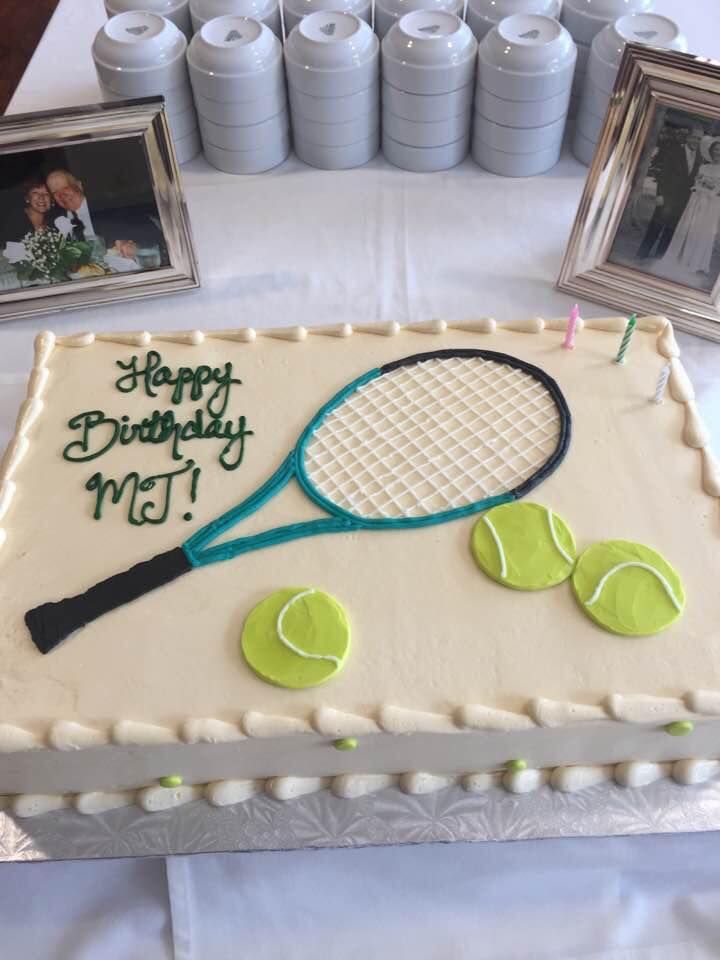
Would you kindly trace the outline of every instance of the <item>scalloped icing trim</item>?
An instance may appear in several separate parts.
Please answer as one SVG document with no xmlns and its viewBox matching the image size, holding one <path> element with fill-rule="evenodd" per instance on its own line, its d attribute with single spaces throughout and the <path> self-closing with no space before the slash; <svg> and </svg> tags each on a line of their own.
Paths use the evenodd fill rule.
<svg viewBox="0 0 720 960">
<path fill-rule="evenodd" d="M 153 724 L 121 720 L 108 731 L 96 730 L 78 723 L 57 721 L 42 743 L 34 733 L 16 725 L 0 724 L 0 754 L 49 746 L 58 749 L 81 749 L 110 741 L 120 745 L 147 745 L 173 743 L 227 742 L 246 737 L 271 737 L 310 733 L 338 737 L 383 732 L 396 734 L 445 733 L 471 730 L 508 731 L 541 727 L 555 727 L 605 720 L 644 724 L 668 722 L 696 715 L 720 715 L 720 693 L 703 691 L 686 693 L 684 699 L 610 695 L 603 704 L 591 705 L 558 702 L 540 698 L 532 701 L 525 711 L 515 712 L 475 705 L 460 705 L 448 716 L 388 705 L 380 708 L 378 720 L 321 706 L 309 719 L 271 716 L 255 711 L 246 712 L 237 726 L 213 718 L 184 720 L 179 731 Z M 438 318 L 402 326 L 396 322 L 361 325 L 342 324 L 313 328 L 295 326 L 258 330 L 251 328 L 221 331 L 187 330 L 153 335 L 147 331 L 96 335 L 90 332 L 58 337 L 48 331 L 37 335 L 34 347 L 34 364 L 29 379 L 26 398 L 18 415 L 15 433 L 0 464 L 0 522 L 8 511 L 17 488 L 12 478 L 29 445 L 28 435 L 42 408 L 42 396 L 49 376 L 48 363 L 54 348 L 84 348 L 97 341 L 147 347 L 154 341 L 198 346 L 211 339 L 253 344 L 260 336 L 303 343 L 311 336 L 336 336 L 348 339 L 354 335 L 399 336 L 404 330 L 442 336 L 448 329 L 491 335 L 500 329 L 526 334 L 565 330 L 567 319 L 534 317 L 500 323 L 488 317 L 448 323 Z M 709 496 L 720 499 L 720 464 L 708 446 L 709 434 L 695 406 L 695 390 L 679 359 L 680 352 L 671 323 L 663 316 L 645 316 L 638 319 L 638 330 L 657 335 L 657 352 L 670 361 L 669 393 L 675 401 L 686 406 L 683 442 L 700 453 L 702 488 Z M 576 329 L 623 333 L 627 318 L 612 316 L 581 320 Z M 0 526 L 0 549 L 7 532 Z"/>
<path fill-rule="evenodd" d="M 630 761 L 612 765 L 578 766 L 462 774 L 437 774 L 421 771 L 393 775 L 383 774 L 344 774 L 333 777 L 275 777 L 264 780 L 221 780 L 202 785 L 185 785 L 170 789 L 154 784 L 137 790 L 117 791 L 96 791 L 72 795 L 52 794 L 22 794 L 7 798 L 7 805 L 16 818 L 27 818 L 72 807 L 81 814 L 96 815 L 135 803 L 148 813 L 163 812 L 203 798 L 212 806 L 221 807 L 243 803 L 263 792 L 275 800 L 286 802 L 329 789 L 337 798 L 348 800 L 359 799 L 384 789 L 397 788 L 408 795 L 423 796 L 459 785 L 467 792 L 477 794 L 499 787 L 516 796 L 531 793 L 546 785 L 560 792 L 575 792 L 613 781 L 620 787 L 641 788 L 669 776 L 682 786 L 700 785 L 720 775 L 720 760 L 683 759 L 673 762 Z"/>
<path fill-rule="evenodd" d="M 189 718 L 179 725 L 179 734 L 172 727 L 136 721 L 120 721 L 105 729 L 97 729 L 72 721 L 58 721 L 51 726 L 44 737 L 19 726 L 0 723 L 0 754 L 40 749 L 77 750 L 109 744 L 124 746 L 151 746 L 181 743 L 192 745 L 236 742 L 248 738 L 262 739 L 298 735 L 318 734 L 332 739 L 377 734 L 404 736 L 429 733 L 448 734 L 475 732 L 516 732 L 539 728 L 558 728 L 600 722 L 613 722 L 661 727 L 677 720 L 694 720 L 698 722 L 720 716 L 720 691 L 689 691 L 682 698 L 611 694 L 600 704 L 583 704 L 538 698 L 531 701 L 523 713 L 470 704 L 459 706 L 449 714 L 433 713 L 390 705 L 382 706 L 375 718 L 324 707 L 315 709 L 309 722 L 301 718 L 266 715 L 257 711 L 247 711 L 236 724 L 212 718 Z"/>
<path fill-rule="evenodd" d="M 48 361 L 57 343 L 55 335 L 50 332 L 44 332 L 35 337 L 33 367 L 29 376 L 26 397 L 20 408 L 16 422 L 14 433 L 0 462 L 0 550 L 7 538 L 7 532 L 2 526 L 3 517 L 7 514 L 16 491 L 16 486 L 12 478 L 29 448 L 30 442 L 28 436 L 43 407 L 42 399 L 49 377 Z"/>
</svg>

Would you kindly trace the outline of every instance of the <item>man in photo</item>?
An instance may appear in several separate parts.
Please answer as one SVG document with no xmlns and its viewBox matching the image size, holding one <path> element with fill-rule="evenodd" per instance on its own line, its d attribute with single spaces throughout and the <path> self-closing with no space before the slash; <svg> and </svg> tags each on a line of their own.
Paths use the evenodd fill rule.
<svg viewBox="0 0 720 960">
<path fill-rule="evenodd" d="M 655 171 L 657 185 L 656 206 L 637 254 L 637 259 L 661 258 L 667 252 L 681 217 L 687 206 L 692 189 L 703 161 L 700 150 L 700 146 L 704 133 L 703 127 L 697 124 L 690 128 L 675 129 L 666 127 L 658 144 L 658 149 L 652 165 Z"/>
<path fill-rule="evenodd" d="M 54 219 L 54 227 L 65 235 L 77 240 L 89 240 L 95 237 L 102 237 L 107 247 L 108 255 L 116 261 L 114 268 L 120 271 L 140 268 L 134 258 L 138 247 L 157 245 L 161 238 L 160 232 L 147 215 L 141 211 L 109 210 L 91 209 L 83 183 L 66 169 L 55 169 L 48 173 L 46 180 L 47 187 L 55 202 L 61 209 L 60 215 Z"/>
</svg>

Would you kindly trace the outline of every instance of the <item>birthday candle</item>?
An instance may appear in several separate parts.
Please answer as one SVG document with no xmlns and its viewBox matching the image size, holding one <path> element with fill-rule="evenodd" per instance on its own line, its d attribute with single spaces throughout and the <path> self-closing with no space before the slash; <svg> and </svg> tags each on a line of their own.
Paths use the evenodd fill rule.
<svg viewBox="0 0 720 960">
<path fill-rule="evenodd" d="M 625 355 L 628 349 L 629 344 L 637 323 L 637 317 L 634 313 L 629 319 L 622 339 L 618 353 L 615 359 L 615 363 L 622 364 L 625 362 Z"/>
<path fill-rule="evenodd" d="M 664 394 L 671 370 L 671 364 L 667 363 L 662 369 L 659 376 L 655 392 L 654 401 L 657 404 L 662 404 Z"/>
<path fill-rule="evenodd" d="M 568 321 L 565 338 L 562 345 L 566 349 L 574 349 L 576 332 L 579 318 L 579 308 L 577 304 L 575 304 L 572 309 Z"/>
</svg>

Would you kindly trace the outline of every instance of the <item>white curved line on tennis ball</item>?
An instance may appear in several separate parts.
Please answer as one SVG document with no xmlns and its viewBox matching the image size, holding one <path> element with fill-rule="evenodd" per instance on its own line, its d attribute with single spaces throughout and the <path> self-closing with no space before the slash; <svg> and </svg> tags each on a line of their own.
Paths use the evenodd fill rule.
<svg viewBox="0 0 720 960">
<path fill-rule="evenodd" d="M 345 611 L 336 599 L 320 589 L 304 587 L 278 589 L 258 603 L 245 618 L 241 638 L 241 648 L 247 665 L 263 680 L 289 689 L 302 689 L 324 683 L 342 669 L 349 655 L 350 643 L 350 630 Z M 279 619 L 281 632 L 286 642 L 282 640 L 277 628 Z M 293 605 L 289 602 L 295 599 L 301 601 Z"/>
<path fill-rule="evenodd" d="M 302 598 L 316 593 L 315 589 L 311 588 L 297 594 L 289 599 L 282 608 L 278 616 L 276 624 L 276 630 L 278 637 L 283 644 L 294 653 L 301 657 L 309 659 L 330 661 L 335 663 L 339 668 L 341 661 L 339 657 L 329 654 L 316 654 L 305 651 L 298 647 L 291 641 L 286 636 L 282 629 L 283 620 L 290 607 L 296 602 Z"/>
<path fill-rule="evenodd" d="M 504 586 L 519 590 L 540 590 L 554 586 L 571 576 L 575 561 L 575 545 L 571 530 L 563 519 L 552 512 L 547 506 L 526 501 L 498 505 L 481 516 L 473 529 L 471 548 L 479 567 L 490 577 Z"/>
<path fill-rule="evenodd" d="M 633 567 L 644 569 L 654 575 L 664 588 L 666 593 L 678 612 L 682 612 L 683 607 L 676 597 L 669 582 L 663 574 L 650 564 L 637 561 L 629 561 L 618 564 L 605 573 L 599 582 L 593 594 L 585 603 L 586 606 L 590 606 L 597 602 L 607 581 L 616 573 L 624 568 Z"/>
</svg>

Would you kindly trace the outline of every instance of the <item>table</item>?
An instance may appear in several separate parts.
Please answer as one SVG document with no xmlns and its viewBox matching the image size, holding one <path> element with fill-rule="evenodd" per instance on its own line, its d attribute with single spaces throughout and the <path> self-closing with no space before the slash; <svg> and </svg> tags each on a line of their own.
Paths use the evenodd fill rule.
<svg viewBox="0 0 720 960">
<path fill-rule="evenodd" d="M 0 923 L 8 956 L 122 958 L 285 957 L 300 960 L 324 952 L 333 957 L 387 956 L 504 958 L 593 956 L 605 960 L 698 960 L 720 953 L 719 834 L 677 835 L 654 838 L 534 841 L 515 843 L 174 858 L 167 860 L 7 865 L 0 868 Z M 453 319 L 492 314 L 500 319 L 567 312 L 571 301 L 552 289 L 586 173 L 569 155 L 547 176 L 529 180 L 502 180 L 481 171 L 469 160 L 452 172 L 424 176 L 400 173 L 378 158 L 362 170 L 334 173 L 312 171 L 294 159 L 261 177 L 235 178 L 216 172 L 200 157 L 183 168 L 183 178 L 200 260 L 204 288 L 193 294 L 0 325 L 0 446 L 6 441 L 22 396 L 34 333 L 48 325 L 57 331 L 253 326 L 344 321 Z M 62 0 L 8 110 L 13 113 L 96 101 L 98 94 L 88 48 L 103 17 L 101 0 Z M 720 347 L 681 336 L 684 360 L 698 390 L 700 405 L 720 450 Z M 719 55 L 720 29 L 712 0 L 657 0 L 657 9 L 681 21 L 694 52 Z M 586 316 L 608 312 L 595 305 L 581 304 Z M 515 837 L 528 836 L 518 821 Z"/>
</svg>

